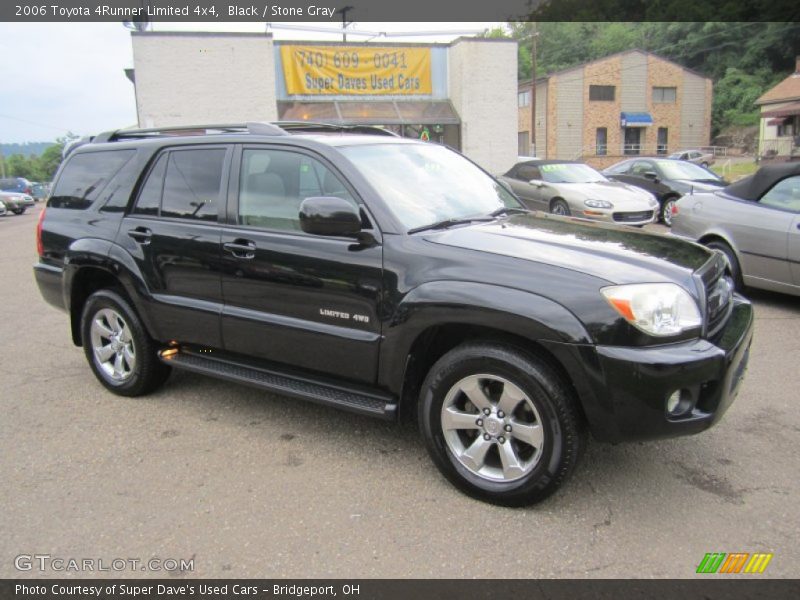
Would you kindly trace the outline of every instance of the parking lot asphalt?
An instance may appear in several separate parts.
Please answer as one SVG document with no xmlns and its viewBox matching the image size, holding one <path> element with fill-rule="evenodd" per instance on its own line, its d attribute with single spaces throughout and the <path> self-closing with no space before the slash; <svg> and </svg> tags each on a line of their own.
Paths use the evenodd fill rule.
<svg viewBox="0 0 800 600">
<path fill-rule="evenodd" d="M 194 559 L 194 572 L 174 575 L 221 577 L 691 577 L 706 552 L 774 552 L 774 557 L 762 577 L 796 577 L 800 574 L 797 541 L 800 537 L 800 444 L 800 370 L 800 298 L 753 292 L 757 322 L 750 366 L 739 397 L 718 426 L 696 437 L 613 446 L 591 443 L 571 481 L 543 504 L 523 509 L 499 508 L 470 499 L 449 486 L 429 460 L 414 425 L 385 423 L 195 375 L 175 373 L 163 389 L 148 397 L 131 399 L 112 396 L 93 378 L 80 349 L 72 346 L 66 315 L 43 303 L 32 276 L 38 205 L 23 216 L 0 217 L 2 386 L 0 416 L 0 577 L 65 576 L 74 573 L 18 571 L 13 564 L 20 554 L 82 559 L 151 558 Z M 164 577 L 164 572 L 122 571 L 111 575 Z"/>
</svg>

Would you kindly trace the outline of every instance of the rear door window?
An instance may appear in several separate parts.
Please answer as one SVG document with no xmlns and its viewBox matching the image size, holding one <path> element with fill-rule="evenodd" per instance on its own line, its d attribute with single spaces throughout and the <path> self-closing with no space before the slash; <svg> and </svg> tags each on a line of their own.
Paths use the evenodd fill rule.
<svg viewBox="0 0 800 600">
<path fill-rule="evenodd" d="M 68 160 L 54 188 L 47 206 L 57 208 L 85 209 L 91 206 L 100 195 L 109 182 L 136 153 L 136 150 L 115 150 L 76 154 Z"/>
<path fill-rule="evenodd" d="M 160 215 L 164 217 L 185 218 L 209 221 L 217 221 L 221 197 L 222 177 L 227 149 L 223 148 L 204 148 L 202 149 L 178 150 L 170 152 L 165 175 Z"/>
</svg>

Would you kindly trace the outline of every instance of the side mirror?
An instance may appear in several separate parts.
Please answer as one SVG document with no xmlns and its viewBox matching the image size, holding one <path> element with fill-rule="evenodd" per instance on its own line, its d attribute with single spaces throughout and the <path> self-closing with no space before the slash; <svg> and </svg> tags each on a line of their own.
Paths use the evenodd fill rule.
<svg viewBox="0 0 800 600">
<path fill-rule="evenodd" d="M 361 219 L 358 209 L 350 202 L 341 198 L 324 196 L 307 198 L 300 204 L 299 217 L 301 229 L 307 233 L 317 235 L 340 236 L 348 236 L 358 234 L 361 230 Z"/>
<path fill-rule="evenodd" d="M 529 181 L 529 184 L 535 187 L 541 188 L 545 185 L 543 181 L 537 179 L 533 179 Z"/>
<path fill-rule="evenodd" d="M 658 176 L 656 172 L 652 171 L 647 171 L 643 173 L 643 176 L 647 179 L 654 181 L 658 181 Z"/>
</svg>

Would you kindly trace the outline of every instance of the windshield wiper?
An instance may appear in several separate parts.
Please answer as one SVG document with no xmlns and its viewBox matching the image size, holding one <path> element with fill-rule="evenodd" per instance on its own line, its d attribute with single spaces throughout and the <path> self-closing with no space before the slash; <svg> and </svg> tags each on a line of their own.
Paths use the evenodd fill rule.
<svg viewBox="0 0 800 600">
<path fill-rule="evenodd" d="M 490 213 L 490 217 L 497 217 L 502 215 L 515 214 L 526 214 L 531 212 L 527 209 L 515 207 L 502 207 Z"/>
<path fill-rule="evenodd" d="M 489 217 L 474 217 L 470 218 L 452 218 L 446 219 L 429 224 L 409 229 L 407 233 L 411 234 L 426 230 L 445 229 L 452 226 L 462 224 L 466 224 L 474 222 L 487 222 L 493 219 Z"/>
</svg>

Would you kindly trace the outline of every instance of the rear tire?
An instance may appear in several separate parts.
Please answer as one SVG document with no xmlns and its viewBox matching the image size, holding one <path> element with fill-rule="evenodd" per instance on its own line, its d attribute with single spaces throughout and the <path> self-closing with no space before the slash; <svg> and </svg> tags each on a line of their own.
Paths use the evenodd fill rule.
<svg viewBox="0 0 800 600">
<path fill-rule="evenodd" d="M 20 209 L 15 209 L 11 211 L 16 215 L 21 215 L 25 212 L 25 208 L 18 208 Z"/>
<path fill-rule="evenodd" d="M 428 374 L 420 392 L 419 425 L 432 459 L 443 475 L 455 486 L 472 497 L 498 505 L 521 506 L 539 502 L 557 490 L 573 472 L 585 443 L 585 435 L 582 416 L 573 392 L 547 363 L 514 347 L 491 343 L 468 343 L 453 349 L 437 361 Z"/>
<path fill-rule="evenodd" d="M 158 346 L 148 335 L 135 311 L 121 295 L 111 290 L 101 290 L 93 294 L 87 299 L 82 313 L 81 330 L 84 352 L 91 368 L 100 383 L 115 394 L 126 396 L 137 396 L 149 393 L 161 386 L 169 376 L 171 369 L 158 359 Z"/>
<path fill-rule="evenodd" d="M 743 279 L 740 266 L 734 250 L 725 242 L 720 240 L 713 240 L 705 244 L 707 247 L 721 251 L 724 255 L 728 264 L 728 271 L 733 281 L 735 290 L 741 293 L 744 289 Z"/>
</svg>

